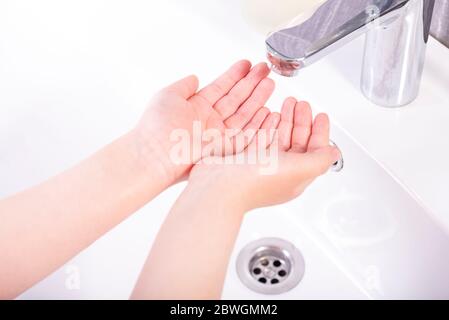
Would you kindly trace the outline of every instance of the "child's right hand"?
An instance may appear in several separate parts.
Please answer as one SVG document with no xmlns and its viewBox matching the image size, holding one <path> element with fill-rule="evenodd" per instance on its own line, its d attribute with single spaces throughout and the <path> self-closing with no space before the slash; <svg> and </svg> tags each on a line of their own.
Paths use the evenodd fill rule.
<svg viewBox="0 0 449 320">
<path fill-rule="evenodd" d="M 254 139 L 245 151 L 246 159 L 262 150 L 270 152 L 270 158 L 272 168 L 267 167 L 267 163 L 253 163 L 233 164 L 229 156 L 221 159 L 217 157 L 204 159 L 192 169 L 189 180 L 189 185 L 198 187 L 203 190 L 215 191 L 239 209 L 238 212 L 245 212 L 254 208 L 273 205 L 289 201 L 300 195 L 313 180 L 327 171 L 331 165 L 339 159 L 340 154 L 337 148 L 330 146 L 329 141 L 329 120 L 326 114 L 318 114 L 313 122 L 311 108 L 307 102 L 298 102 L 293 98 L 288 98 L 283 105 L 281 116 L 273 112 L 266 118 L 257 136 L 261 136 L 270 130 L 277 129 L 276 135 L 265 143 Z"/>
</svg>

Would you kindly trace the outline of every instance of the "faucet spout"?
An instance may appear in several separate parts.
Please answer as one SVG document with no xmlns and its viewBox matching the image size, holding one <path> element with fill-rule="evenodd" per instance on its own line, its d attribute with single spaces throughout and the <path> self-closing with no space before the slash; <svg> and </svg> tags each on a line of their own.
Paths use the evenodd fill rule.
<svg viewBox="0 0 449 320">
<path fill-rule="evenodd" d="M 274 71 L 285 76 L 296 76 L 300 70 L 361 35 L 366 34 L 365 54 L 362 71 L 362 92 L 372 101 L 379 105 L 392 107 L 401 106 L 409 103 L 415 99 L 419 91 L 419 87 L 425 56 L 425 50 L 429 35 L 432 15 L 435 0 L 328 0 L 321 5 L 308 19 L 296 25 L 272 33 L 266 38 L 267 55 Z"/>
</svg>

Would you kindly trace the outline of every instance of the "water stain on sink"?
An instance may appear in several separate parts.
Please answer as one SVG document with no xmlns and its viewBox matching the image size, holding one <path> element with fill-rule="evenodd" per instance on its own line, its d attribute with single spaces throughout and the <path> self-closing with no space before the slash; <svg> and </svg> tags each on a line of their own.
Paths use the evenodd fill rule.
<svg viewBox="0 0 449 320">
<path fill-rule="evenodd" d="M 392 209 L 385 203 L 372 201 L 374 199 L 367 199 L 357 196 L 349 194 L 343 194 L 333 199 L 325 209 L 324 220 L 324 225 L 326 232 L 333 242 L 343 246 L 366 246 L 376 244 L 390 239 L 394 236 L 396 228 L 396 223 Z"/>
</svg>

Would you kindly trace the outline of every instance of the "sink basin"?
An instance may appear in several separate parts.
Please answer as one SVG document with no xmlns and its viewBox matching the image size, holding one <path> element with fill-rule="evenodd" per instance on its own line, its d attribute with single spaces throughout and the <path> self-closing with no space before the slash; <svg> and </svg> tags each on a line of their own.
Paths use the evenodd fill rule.
<svg viewBox="0 0 449 320">
<path fill-rule="evenodd" d="M 242 285 L 236 276 L 235 265 L 236 254 L 250 241 L 267 237 L 277 237 L 291 242 L 303 253 L 305 261 L 305 276 L 296 288 L 286 293 L 269 298 L 323 298 L 422 299 L 449 299 L 449 279 L 446 274 L 449 269 L 449 235 L 415 198 L 378 163 L 340 129 L 334 126 L 332 130 L 333 139 L 343 152 L 345 166 L 339 173 L 329 172 L 318 180 L 299 198 L 284 206 L 262 209 L 247 214 L 230 265 L 224 293 L 224 298 L 261 298 L 260 294 L 254 293 Z"/>
</svg>

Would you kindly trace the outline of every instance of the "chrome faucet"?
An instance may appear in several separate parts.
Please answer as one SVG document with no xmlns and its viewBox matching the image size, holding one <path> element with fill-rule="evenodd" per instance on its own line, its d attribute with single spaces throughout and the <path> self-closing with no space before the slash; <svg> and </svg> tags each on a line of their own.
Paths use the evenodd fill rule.
<svg viewBox="0 0 449 320">
<path fill-rule="evenodd" d="M 303 68 L 322 58 L 334 50 L 351 41 L 362 34 L 366 34 L 366 38 L 361 81 L 361 90 L 368 99 L 379 105 L 389 107 L 399 107 L 410 103 L 417 97 L 419 90 L 435 0 L 327 0 L 307 19 L 293 26 L 271 33 L 266 40 L 267 55 L 274 71 L 285 76 L 294 76 Z"/>
<path fill-rule="evenodd" d="M 435 37 L 439 41 L 447 47 L 449 48 L 449 0 L 439 0 L 435 2 L 435 6 L 434 13 L 432 21 L 431 30 L 431 35 Z"/>
</svg>

